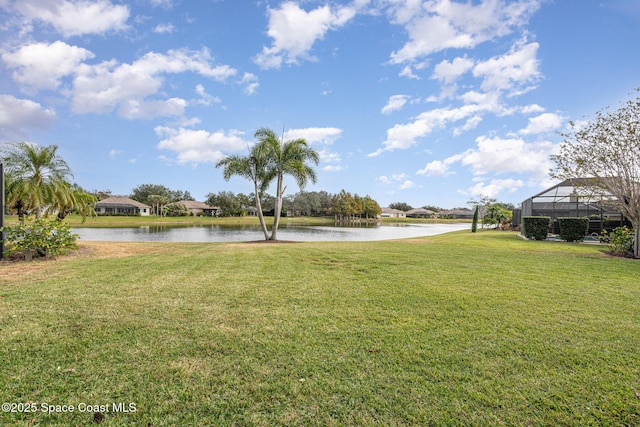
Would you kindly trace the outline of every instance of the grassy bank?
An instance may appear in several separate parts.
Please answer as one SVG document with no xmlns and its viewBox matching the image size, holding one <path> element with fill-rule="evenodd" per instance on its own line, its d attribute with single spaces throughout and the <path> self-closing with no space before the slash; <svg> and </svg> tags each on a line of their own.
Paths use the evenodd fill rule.
<svg viewBox="0 0 640 427">
<path fill-rule="evenodd" d="M 0 413 L 1 425 L 88 425 L 94 412 L 78 412 L 81 404 L 108 405 L 102 425 L 434 425 L 441 426 L 498 425 L 631 426 L 640 424 L 640 355 L 640 307 L 639 262 L 606 257 L 598 246 L 524 241 L 509 232 L 464 232 L 407 241 L 358 243 L 222 244 L 84 243 L 80 254 L 55 261 L 0 266 L 0 289 L 0 401 L 37 404 L 36 413 Z M 74 406 L 74 413 L 43 413 L 41 404 Z M 135 413 L 114 412 L 113 404 L 135 404 Z"/>
</svg>

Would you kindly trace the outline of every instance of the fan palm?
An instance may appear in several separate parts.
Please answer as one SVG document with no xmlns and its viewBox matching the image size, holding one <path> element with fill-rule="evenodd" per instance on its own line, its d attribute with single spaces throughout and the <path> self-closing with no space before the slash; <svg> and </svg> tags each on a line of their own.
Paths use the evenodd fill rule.
<svg viewBox="0 0 640 427">
<path fill-rule="evenodd" d="M 45 208 L 57 204 L 64 195 L 65 199 L 71 190 L 67 181 L 67 177 L 73 177 L 68 165 L 57 153 L 58 146 L 54 145 L 46 147 L 24 142 L 7 144 L 3 150 L 3 156 L 8 177 L 7 196 L 7 204 L 17 210 L 20 222 L 24 222 L 24 214 L 33 211 L 38 219 Z"/>
</svg>

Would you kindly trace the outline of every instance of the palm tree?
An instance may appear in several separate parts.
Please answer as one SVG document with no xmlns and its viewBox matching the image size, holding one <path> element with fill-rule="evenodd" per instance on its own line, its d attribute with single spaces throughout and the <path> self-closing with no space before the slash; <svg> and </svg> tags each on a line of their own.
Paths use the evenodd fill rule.
<svg viewBox="0 0 640 427">
<path fill-rule="evenodd" d="M 20 222 L 24 222 L 24 213 L 34 211 L 38 219 L 45 208 L 54 204 L 68 186 L 67 178 L 72 176 L 71 170 L 66 162 L 57 155 L 57 145 L 42 147 L 32 143 L 21 142 L 7 144 L 2 152 L 10 182 L 7 191 L 7 198 L 8 204 L 17 210 Z"/>
<path fill-rule="evenodd" d="M 309 180 L 314 183 L 318 180 L 313 168 L 306 163 L 310 161 L 316 165 L 319 161 L 319 154 L 314 149 L 310 148 L 304 139 L 285 141 L 277 136 L 273 130 L 266 128 L 262 128 L 254 133 L 259 142 L 258 146 L 267 153 L 268 164 L 262 179 L 264 189 L 275 179 L 276 181 L 276 197 L 274 211 L 274 221 L 269 240 L 277 240 L 277 232 L 280 220 L 283 197 L 286 187 L 283 187 L 284 175 L 290 175 L 295 179 L 299 188 L 303 190 Z"/>
<path fill-rule="evenodd" d="M 223 167 L 223 173 L 224 179 L 228 181 L 232 176 L 237 175 L 252 181 L 254 185 L 257 212 L 261 227 L 265 236 L 265 240 L 268 240 L 269 236 L 262 210 L 261 198 L 265 190 L 265 182 L 263 178 L 269 162 L 264 145 L 254 145 L 248 156 L 233 155 L 225 158 L 216 163 L 216 168 Z"/>
</svg>

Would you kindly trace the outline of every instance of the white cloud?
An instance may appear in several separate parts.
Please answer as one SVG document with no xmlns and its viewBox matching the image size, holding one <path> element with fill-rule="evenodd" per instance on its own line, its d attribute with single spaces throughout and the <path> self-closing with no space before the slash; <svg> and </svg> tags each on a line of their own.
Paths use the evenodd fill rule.
<svg viewBox="0 0 640 427">
<path fill-rule="evenodd" d="M 327 165 L 322 168 L 323 171 L 330 172 L 338 172 L 344 169 L 342 168 L 344 167 L 337 165 Z"/>
<path fill-rule="evenodd" d="M 486 91 L 498 90 L 505 91 L 510 91 L 514 94 L 520 94 L 530 89 L 522 86 L 534 83 L 540 78 L 541 74 L 538 68 L 539 62 L 537 59 L 538 43 L 527 43 L 529 44 L 516 43 L 507 54 L 494 57 L 488 60 L 478 63 L 473 69 L 473 76 L 484 78 L 480 87 Z"/>
<path fill-rule="evenodd" d="M 474 61 L 466 58 L 459 57 L 450 62 L 445 60 L 435 66 L 432 78 L 439 80 L 447 84 L 451 84 L 461 76 L 472 69 L 474 65 Z"/>
<path fill-rule="evenodd" d="M 483 136 L 476 139 L 476 147 L 441 160 L 436 160 L 427 164 L 424 169 L 418 171 L 417 174 L 424 175 L 442 175 L 452 173 L 451 168 L 456 163 L 469 167 L 475 175 L 514 173 L 529 173 L 539 177 L 546 176 L 552 165 L 550 157 L 558 147 L 552 143 L 545 141 L 529 143 L 519 138 L 511 138 L 505 139 L 497 137 L 490 138 Z"/>
<path fill-rule="evenodd" d="M 530 114 L 541 113 L 545 111 L 545 108 L 537 104 L 530 104 L 532 105 L 528 105 L 521 108 L 521 112 L 524 114 Z"/>
<path fill-rule="evenodd" d="M 24 135 L 25 130 L 30 128 L 49 129 L 54 123 L 56 116 L 55 110 L 43 108 L 41 104 L 25 99 L 18 99 L 11 95 L 0 95 L 0 138 L 6 139 L 10 139 Z"/>
<path fill-rule="evenodd" d="M 394 111 L 400 110 L 408 101 L 410 97 L 406 95 L 392 95 L 388 100 L 386 105 L 382 108 L 381 113 L 384 114 L 389 114 Z"/>
<path fill-rule="evenodd" d="M 522 180 L 518 179 L 506 178 L 508 179 L 493 179 L 486 183 L 483 181 L 478 182 L 473 186 L 461 192 L 464 194 L 471 196 L 476 196 L 496 198 L 503 192 L 512 193 L 526 185 Z"/>
<path fill-rule="evenodd" d="M 252 143 L 243 138 L 244 133 L 238 130 L 219 131 L 212 133 L 202 130 L 196 130 L 181 128 L 172 128 L 159 126 L 154 129 L 157 136 L 162 139 L 157 146 L 160 150 L 168 150 L 177 154 L 178 163 L 214 163 L 225 157 L 222 151 L 239 151 L 247 148 Z"/>
<path fill-rule="evenodd" d="M 239 83 L 245 86 L 244 90 L 245 94 L 250 95 L 255 94 L 259 86 L 258 80 L 257 76 L 251 73 L 245 72 L 242 78 Z"/>
<path fill-rule="evenodd" d="M 510 2 L 505 0 L 491 0 L 478 3 L 472 2 L 459 2 L 448 0 L 436 0 L 425 2 L 411 0 L 400 2 L 392 2 L 390 9 L 392 22 L 404 26 L 408 34 L 409 40 L 402 48 L 391 54 L 391 61 L 397 64 L 414 61 L 419 58 L 450 48 L 471 49 L 483 42 L 510 34 L 527 22 L 529 18 L 539 7 L 540 0 L 526 0 Z"/>
<path fill-rule="evenodd" d="M 119 155 L 123 153 L 123 151 L 115 149 L 113 149 L 109 151 L 109 155 L 108 155 L 110 159 L 114 159 Z"/>
<path fill-rule="evenodd" d="M 196 93 L 202 98 L 196 102 L 201 105 L 208 106 L 214 103 L 220 103 L 221 99 L 217 97 L 213 96 L 206 92 L 206 90 L 202 84 L 198 84 L 195 88 Z"/>
<path fill-rule="evenodd" d="M 26 26 L 33 21 L 40 21 L 50 25 L 66 37 L 88 34 L 100 34 L 112 31 L 123 30 L 127 28 L 126 22 L 130 14 L 129 6 L 123 5 L 115 5 L 107 0 L 97 0 L 93 1 L 83 0 L 74 1 L 66 0 L 22 0 L 15 3 L 14 8 L 24 17 Z"/>
<path fill-rule="evenodd" d="M 399 187 L 400 190 L 404 190 L 413 188 L 416 184 L 413 181 L 407 180 L 403 182 Z"/>
<path fill-rule="evenodd" d="M 392 180 L 387 177 L 383 175 L 377 178 L 376 177 L 376 182 L 377 181 L 383 184 L 387 185 L 392 183 Z"/>
<path fill-rule="evenodd" d="M 158 24 L 153 30 L 153 32 L 160 34 L 169 34 L 174 33 L 176 29 L 175 26 L 170 23 L 165 23 L 167 24 Z"/>
<path fill-rule="evenodd" d="M 448 124 L 467 119 L 471 117 L 472 119 L 465 124 L 468 128 L 478 124 L 480 119 L 479 115 L 492 111 L 497 112 L 501 111 L 501 107 L 499 103 L 497 94 L 478 94 L 478 96 L 468 96 L 469 103 L 457 108 L 441 108 L 428 111 L 421 114 L 411 123 L 403 124 L 398 124 L 387 130 L 387 138 L 383 143 L 383 147 L 367 156 L 374 157 L 379 155 L 386 151 L 391 151 L 411 148 L 416 144 L 418 139 L 426 136 L 436 130 L 443 128 Z M 459 129 L 458 133 L 465 128 L 464 127 Z"/>
<path fill-rule="evenodd" d="M 330 127 L 309 127 L 311 128 L 293 129 L 285 131 L 284 136 L 285 141 L 288 140 L 292 140 L 301 138 L 306 140 L 307 143 L 312 144 L 320 143 L 330 145 L 334 143 L 341 135 L 343 131 L 342 129 Z"/>
<path fill-rule="evenodd" d="M 289 64 L 296 64 L 299 59 L 308 60 L 316 60 L 309 52 L 316 41 L 323 38 L 327 32 L 341 27 L 354 17 L 356 13 L 355 7 L 349 6 L 341 6 L 333 8 L 328 5 L 321 6 L 308 12 L 300 8 L 298 4 L 292 1 L 286 1 L 277 9 L 269 8 L 269 28 L 267 33 L 273 40 L 271 47 L 263 47 L 263 51 L 254 57 L 254 62 L 264 69 L 279 68 L 283 61 Z"/>
<path fill-rule="evenodd" d="M 79 65 L 85 60 L 95 56 L 92 52 L 76 46 L 72 46 L 60 41 L 49 44 L 45 43 L 36 43 L 25 45 L 12 52 L 6 52 L 2 54 L 2 60 L 6 63 L 8 68 L 14 70 L 12 77 L 18 82 L 32 87 L 36 89 L 56 89 L 60 84 L 63 77 L 73 74 Z"/>
<path fill-rule="evenodd" d="M 557 114 L 553 113 L 544 113 L 535 117 L 529 118 L 529 123 L 527 127 L 519 131 L 520 134 L 525 135 L 537 134 L 549 132 L 559 129 L 562 125 L 563 121 L 563 117 Z"/>
<path fill-rule="evenodd" d="M 95 65 L 82 64 L 78 67 L 73 89 L 72 109 L 77 113 L 105 113 L 117 110 L 124 118 L 152 118 L 154 113 L 161 116 L 182 114 L 186 104 L 178 98 L 161 100 L 147 99 L 158 94 L 163 84 L 163 74 L 193 72 L 222 82 L 235 75 L 237 71 L 225 65 L 211 66 L 212 58 L 207 50 L 195 51 L 182 49 L 169 51 L 165 54 L 151 52 L 130 64 L 119 64 L 113 60 Z"/>
</svg>

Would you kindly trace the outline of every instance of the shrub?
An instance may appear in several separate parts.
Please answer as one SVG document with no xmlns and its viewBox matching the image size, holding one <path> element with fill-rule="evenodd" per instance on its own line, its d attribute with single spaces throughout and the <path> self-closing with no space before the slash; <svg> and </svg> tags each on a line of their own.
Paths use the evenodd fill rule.
<svg viewBox="0 0 640 427">
<path fill-rule="evenodd" d="M 4 237 L 7 244 L 7 255 L 19 254 L 28 257 L 32 255 L 53 256 L 65 253 L 69 250 L 77 247 L 76 242 L 79 235 L 71 233 L 69 224 L 56 220 L 37 219 L 33 223 L 29 224 L 20 223 L 13 226 L 3 227 Z"/>
<path fill-rule="evenodd" d="M 523 232 L 525 236 L 529 239 L 540 240 L 545 240 L 547 236 L 550 222 L 550 217 L 546 216 L 524 216 L 522 219 Z"/>
<path fill-rule="evenodd" d="M 558 220 L 559 232 L 560 238 L 568 242 L 582 241 L 585 235 L 587 234 L 589 225 L 589 217 L 560 217 Z"/>
<path fill-rule="evenodd" d="M 625 255 L 632 251 L 633 237 L 633 230 L 625 226 L 615 228 L 615 229 L 608 233 L 605 229 L 601 234 L 600 239 L 603 242 L 609 244 L 612 252 Z"/>
</svg>

